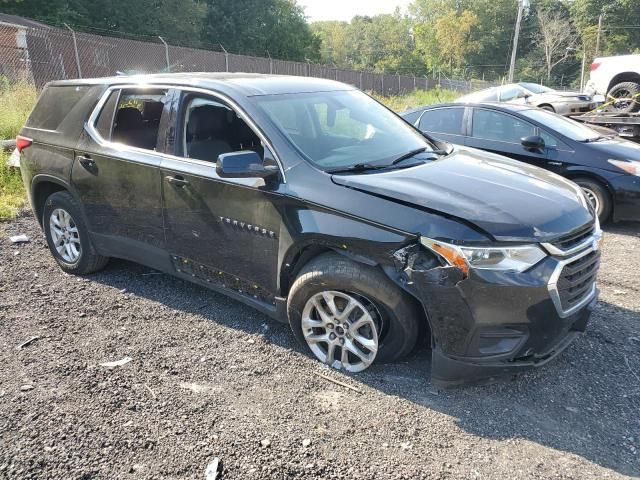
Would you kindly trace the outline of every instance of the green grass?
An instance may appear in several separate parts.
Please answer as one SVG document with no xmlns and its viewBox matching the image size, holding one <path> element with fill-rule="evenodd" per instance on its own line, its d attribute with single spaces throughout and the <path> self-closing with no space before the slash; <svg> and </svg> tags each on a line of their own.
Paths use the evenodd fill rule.
<svg viewBox="0 0 640 480">
<path fill-rule="evenodd" d="M 37 98 L 37 93 L 34 87 L 27 83 L 8 84 L 0 81 L 0 141 L 15 138 L 33 107 Z M 14 218 L 25 204 L 26 198 L 22 181 L 19 170 L 6 166 L 11 152 L 0 151 L 0 221 L 5 221 Z"/>
<path fill-rule="evenodd" d="M 420 106 L 453 101 L 462 94 L 454 91 L 437 88 L 429 90 L 417 90 L 408 94 L 397 96 L 387 97 L 374 94 L 373 96 L 379 101 L 398 113 L 408 109 Z"/>
<path fill-rule="evenodd" d="M 10 154 L 6 152 L 0 152 L 0 221 L 5 221 L 14 218 L 25 204 L 26 198 L 23 184 L 19 170 L 15 168 L 9 168 L 6 164 Z"/>
<path fill-rule="evenodd" d="M 0 139 L 10 139 L 15 138 L 32 109 L 37 97 L 37 93 L 34 87 L 27 83 L 20 83 L 6 86 L 0 83 Z"/>
</svg>

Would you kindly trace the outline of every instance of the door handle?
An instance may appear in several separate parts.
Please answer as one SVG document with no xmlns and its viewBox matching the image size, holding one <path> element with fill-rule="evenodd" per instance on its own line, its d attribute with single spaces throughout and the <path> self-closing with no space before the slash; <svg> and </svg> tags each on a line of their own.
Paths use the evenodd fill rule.
<svg viewBox="0 0 640 480">
<path fill-rule="evenodd" d="M 96 165 L 95 161 L 88 156 L 84 155 L 80 155 L 76 157 L 80 164 L 85 167 L 85 168 L 90 169 L 94 168 Z"/>
<path fill-rule="evenodd" d="M 166 176 L 165 179 L 168 183 L 177 187 L 181 188 L 189 185 L 190 183 L 182 177 L 180 176 Z"/>
</svg>

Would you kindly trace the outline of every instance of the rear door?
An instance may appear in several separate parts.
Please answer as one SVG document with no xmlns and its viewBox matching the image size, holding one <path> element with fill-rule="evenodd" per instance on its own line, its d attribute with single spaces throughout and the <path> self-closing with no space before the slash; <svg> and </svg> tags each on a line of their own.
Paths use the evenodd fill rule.
<svg viewBox="0 0 640 480">
<path fill-rule="evenodd" d="M 535 166 L 546 167 L 547 151 L 533 152 L 525 149 L 520 142 L 523 137 L 538 135 L 539 131 L 536 126 L 516 116 L 499 111 L 480 107 L 474 107 L 471 112 L 469 129 L 470 133 L 465 142 L 467 146 L 481 149 L 506 156 Z"/>
<path fill-rule="evenodd" d="M 160 165 L 172 95 L 169 89 L 129 88 L 114 88 L 107 92 L 88 121 L 83 135 L 76 149 L 71 179 L 84 205 L 90 232 L 96 246 L 101 253 L 130 259 L 153 265 L 160 260 L 165 245 L 162 213 Z"/>
<path fill-rule="evenodd" d="M 465 108 L 463 105 L 458 107 L 444 107 L 425 110 L 419 121 L 419 127 L 421 131 L 428 133 L 437 138 L 451 143 L 464 145 L 463 126 L 464 112 Z"/>
</svg>

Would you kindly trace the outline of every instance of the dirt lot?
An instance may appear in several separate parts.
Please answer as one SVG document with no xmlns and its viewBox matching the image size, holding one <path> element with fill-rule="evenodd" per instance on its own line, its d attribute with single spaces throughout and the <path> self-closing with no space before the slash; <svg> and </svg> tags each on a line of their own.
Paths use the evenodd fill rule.
<svg viewBox="0 0 640 480">
<path fill-rule="evenodd" d="M 223 479 L 347 478 L 352 479 L 458 479 L 623 478 L 640 476 L 640 224 L 608 228 L 600 280 L 602 298 L 587 333 L 554 362 L 540 370 L 498 384 L 438 392 L 429 383 L 427 350 L 422 348 L 406 362 L 375 367 L 354 377 L 325 369 L 298 346 L 288 328 L 222 296 L 133 264 L 114 260 L 104 271 L 84 279 L 66 275 L 55 266 L 33 217 L 25 217 L 0 228 L 0 478 L 94 479 L 205 478 L 205 468 L 216 456 L 223 462 Z M 9 243 L 7 236 L 25 232 L 33 241 L 18 247 Z M 110 369 L 98 364 L 130 357 L 128 364 Z M 324 374 L 358 389 L 354 391 L 318 376 Z M 37 335 L 38 339 L 19 350 L 17 346 Z"/>
</svg>

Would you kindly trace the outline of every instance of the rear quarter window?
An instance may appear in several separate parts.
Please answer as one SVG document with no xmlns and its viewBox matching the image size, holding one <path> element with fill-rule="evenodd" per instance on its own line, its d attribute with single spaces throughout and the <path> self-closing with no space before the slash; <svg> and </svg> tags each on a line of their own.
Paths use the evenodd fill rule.
<svg viewBox="0 0 640 480">
<path fill-rule="evenodd" d="M 90 86 L 49 86 L 44 89 L 34 109 L 26 123 L 26 127 L 49 130 L 56 130 L 75 106 L 84 96 L 89 90 Z"/>
</svg>

